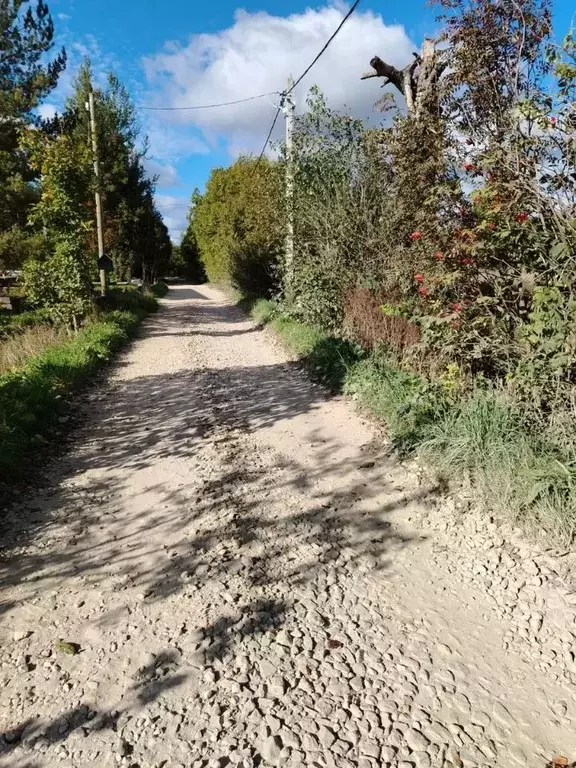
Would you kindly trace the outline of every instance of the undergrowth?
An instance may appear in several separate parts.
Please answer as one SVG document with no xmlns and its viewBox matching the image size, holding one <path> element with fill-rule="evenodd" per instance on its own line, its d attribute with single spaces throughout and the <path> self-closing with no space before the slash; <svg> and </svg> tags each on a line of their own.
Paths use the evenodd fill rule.
<svg viewBox="0 0 576 768">
<path fill-rule="evenodd" d="M 4 338 L 0 338 L 0 375 L 22 367 L 31 358 L 43 352 L 47 349 L 65 340 L 70 334 L 62 324 L 49 324 L 42 323 L 23 328 L 20 332 L 12 334 Z"/>
<path fill-rule="evenodd" d="M 158 281 L 151 286 L 150 290 L 152 294 L 156 297 L 161 298 L 165 296 L 169 291 L 169 287 L 166 282 L 162 281 Z"/>
<path fill-rule="evenodd" d="M 559 428 L 557 419 L 553 430 L 534 414 L 527 415 L 514 398 L 512 391 L 487 387 L 457 394 L 448 386 L 438 383 L 433 384 L 421 377 L 403 370 L 377 350 L 367 353 L 355 345 L 283 315 L 278 305 L 271 301 L 261 300 L 252 305 L 252 315 L 259 323 L 269 325 L 298 356 L 316 378 L 336 390 L 352 395 L 360 406 L 384 423 L 391 443 L 400 454 L 418 456 L 444 481 L 456 485 L 464 482 L 471 487 L 477 501 L 492 512 L 508 518 L 534 532 L 544 532 L 557 541 L 568 545 L 575 537 L 576 487 L 576 436 L 572 418 L 565 418 Z"/>
<path fill-rule="evenodd" d="M 94 375 L 135 332 L 141 320 L 157 306 L 155 299 L 136 292 L 116 292 L 112 301 L 117 306 L 88 321 L 81 331 L 29 358 L 25 365 L 0 377 L 0 481 L 9 481 L 20 477 L 30 466 L 24 459 L 30 458 L 38 448 L 44 444 L 66 409 L 68 396 Z"/>
<path fill-rule="evenodd" d="M 17 314 L 10 311 L 0 312 L 0 339 L 12 334 L 22 331 L 27 328 L 42 324 L 50 324 L 52 321 L 52 315 L 50 311 L 44 308 L 27 311 Z"/>
</svg>

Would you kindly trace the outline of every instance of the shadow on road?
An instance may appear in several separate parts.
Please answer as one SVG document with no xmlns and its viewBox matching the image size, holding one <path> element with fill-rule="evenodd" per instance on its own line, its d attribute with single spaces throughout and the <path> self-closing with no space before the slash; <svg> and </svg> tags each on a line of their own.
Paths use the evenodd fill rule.
<svg viewBox="0 0 576 768">
<path fill-rule="evenodd" d="M 380 497 L 388 459 L 366 462 L 366 454 L 342 459 L 341 445 L 321 437 L 311 426 L 307 439 L 316 446 L 313 465 L 278 452 L 254 449 L 254 439 L 265 430 L 300 415 L 313 413 L 326 400 L 326 392 L 309 382 L 295 364 L 246 364 L 163 373 L 160 360 L 157 374 L 112 381 L 79 408 L 86 421 L 76 435 L 70 457 L 53 461 L 47 486 L 15 503 L 4 520 L 2 560 L 0 564 L 0 614 L 9 612 L 17 605 L 11 588 L 16 587 L 22 603 L 70 581 L 96 587 L 117 598 L 118 605 L 97 618 L 101 625 L 114 625 L 134 590 L 146 604 L 160 603 L 180 594 L 189 596 L 206 585 L 223 600 L 219 617 L 203 626 L 205 663 L 231 654 L 241 638 L 279 629 L 293 607 L 289 599 L 246 600 L 241 593 L 255 587 L 293 589 L 312 581 L 326 582 L 328 569 L 340 569 L 343 578 L 384 569 L 393 553 L 411 542 L 392 530 L 388 518 L 392 511 L 406 507 L 430 492 L 425 489 L 411 494 L 393 493 L 385 504 Z M 221 336 L 258 333 L 239 310 L 210 301 L 193 289 L 176 291 L 165 308 L 147 325 L 147 338 L 210 334 Z M 139 705 L 144 705 L 185 680 L 172 650 L 153 662 L 135 683 L 134 692 Z M 155 481 L 154 470 L 164 461 L 173 467 L 170 483 Z M 88 715 L 82 707 L 65 718 L 77 729 Z M 114 727 L 111 715 L 99 714 L 103 727 Z M 193 309 L 181 299 L 203 299 Z M 227 325 L 221 333 L 212 326 Z"/>
</svg>

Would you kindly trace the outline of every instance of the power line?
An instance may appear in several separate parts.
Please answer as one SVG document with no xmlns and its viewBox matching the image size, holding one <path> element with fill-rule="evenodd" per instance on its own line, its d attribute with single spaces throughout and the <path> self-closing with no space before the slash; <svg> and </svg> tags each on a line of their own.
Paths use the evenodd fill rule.
<svg viewBox="0 0 576 768">
<path fill-rule="evenodd" d="M 256 163 L 254 167 L 253 174 L 255 173 L 258 166 L 263 156 L 268 144 L 270 139 L 279 115 L 281 110 L 284 97 L 282 93 L 282 100 L 281 104 L 277 108 L 272 123 L 265 141 L 261 151 L 257 159 Z"/>
<path fill-rule="evenodd" d="M 310 64 L 291 86 L 287 90 L 280 93 L 281 98 L 281 102 L 277 109 L 265 142 L 254 167 L 254 173 L 263 156 L 273 131 L 285 99 L 303 79 L 309 72 L 321 57 L 338 34 L 346 22 L 358 7 L 360 0 L 354 2 L 338 26 L 319 52 Z"/>
<path fill-rule="evenodd" d="M 311 63 L 287 91 L 286 95 L 292 92 L 308 73 L 325 52 L 331 43 L 338 34 L 348 19 L 356 9 L 360 2 L 360 0 L 355 0 L 355 1 L 334 32 Z"/>
<path fill-rule="evenodd" d="M 211 104 L 187 106 L 183 107 L 162 107 L 142 106 L 138 107 L 143 110 L 152 111 L 175 111 L 194 110 L 215 108 L 234 105 L 251 101 L 279 94 L 278 90 L 273 92 L 265 93 L 237 100 L 227 102 Z"/>
</svg>

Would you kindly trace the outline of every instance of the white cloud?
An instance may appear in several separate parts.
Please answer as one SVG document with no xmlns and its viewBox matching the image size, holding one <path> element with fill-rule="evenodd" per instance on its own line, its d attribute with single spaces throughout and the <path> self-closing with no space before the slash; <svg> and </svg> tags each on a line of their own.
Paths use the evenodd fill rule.
<svg viewBox="0 0 576 768">
<path fill-rule="evenodd" d="M 150 156 L 165 163 L 173 163 L 192 154 L 208 154 L 210 149 L 200 136 L 192 133 L 190 127 L 167 124 L 165 119 L 160 115 L 165 113 L 144 113 L 140 117 L 143 133 L 148 136 L 150 147 Z"/>
<path fill-rule="evenodd" d="M 189 198 L 182 196 L 176 196 L 160 194 L 155 194 L 155 200 L 156 204 L 163 217 L 164 222 L 168 229 L 172 240 L 178 243 L 187 225 L 186 216 L 190 202 Z"/>
<path fill-rule="evenodd" d="M 164 188 L 176 186 L 180 186 L 182 182 L 174 165 L 161 163 L 151 157 L 144 158 L 145 169 L 150 178 L 155 178 L 157 188 Z"/>
<path fill-rule="evenodd" d="M 45 103 L 38 106 L 36 110 L 39 115 L 43 119 L 50 119 L 54 117 L 58 110 L 56 106 L 49 103 Z"/>
<path fill-rule="evenodd" d="M 168 42 L 161 52 L 142 61 L 150 90 L 149 99 L 152 104 L 177 107 L 229 101 L 285 88 L 289 73 L 298 76 L 315 56 L 343 18 L 343 8 L 333 5 L 285 17 L 273 16 L 265 12 L 252 13 L 237 11 L 232 27 L 216 33 L 193 35 L 186 46 Z M 385 24 L 381 16 L 368 11 L 353 15 L 295 93 L 301 108 L 310 85 L 317 84 L 325 94 L 330 105 L 339 108 L 346 106 L 354 116 L 365 117 L 373 114 L 373 106 L 382 93 L 376 80 L 361 82 L 359 76 L 369 68 L 369 61 L 375 53 L 399 67 L 411 60 L 414 47 L 402 26 Z M 188 112 L 162 112 L 163 124 L 196 126 L 210 145 L 215 145 L 224 138 L 232 155 L 244 151 L 258 151 L 265 137 L 274 113 L 274 97 L 233 106 Z M 279 120 L 274 138 L 280 138 L 283 123 Z"/>
<path fill-rule="evenodd" d="M 58 13 L 56 17 L 62 21 L 66 21 L 71 19 L 72 18 L 71 15 L 64 13 Z"/>
</svg>

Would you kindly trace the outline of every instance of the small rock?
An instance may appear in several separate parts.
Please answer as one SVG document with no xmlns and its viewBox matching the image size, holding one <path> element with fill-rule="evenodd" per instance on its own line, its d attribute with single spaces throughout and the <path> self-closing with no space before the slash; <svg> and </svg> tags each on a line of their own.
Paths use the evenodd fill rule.
<svg viewBox="0 0 576 768">
<path fill-rule="evenodd" d="M 501 723 L 505 725 L 511 725 L 512 719 L 509 712 L 500 702 L 496 701 L 493 706 L 493 714 L 495 719 Z"/>
<path fill-rule="evenodd" d="M 405 734 L 405 739 L 408 745 L 412 751 L 425 751 L 429 744 L 429 740 L 421 733 L 415 729 L 409 728 Z"/>
<path fill-rule="evenodd" d="M 32 631 L 15 631 L 13 634 L 13 640 L 16 641 L 20 641 L 25 639 L 31 636 L 32 635 Z"/>
<path fill-rule="evenodd" d="M 431 760 L 430 756 L 427 752 L 423 751 L 416 751 L 411 755 L 411 759 L 415 761 L 417 768 L 430 768 L 431 764 Z"/>
<path fill-rule="evenodd" d="M 272 765 L 278 765 L 280 761 L 282 749 L 282 744 L 280 740 L 277 736 L 269 736 L 263 744 L 261 751 L 262 756 L 266 762 Z"/>
<path fill-rule="evenodd" d="M 321 744 L 325 749 L 329 749 L 333 745 L 336 740 L 334 733 L 330 729 L 323 725 L 321 725 L 318 732 L 318 738 Z"/>
<path fill-rule="evenodd" d="M 277 668 L 269 661 L 265 659 L 259 660 L 259 667 L 261 676 L 265 679 L 269 678 L 273 676 L 277 673 Z"/>
<path fill-rule="evenodd" d="M 380 753 L 381 760 L 385 763 L 391 763 L 395 760 L 396 752 L 396 748 L 386 745 L 381 748 L 381 755 Z"/>
</svg>

